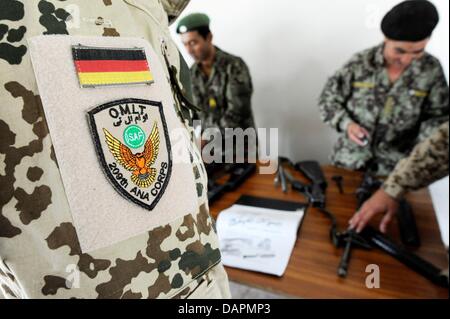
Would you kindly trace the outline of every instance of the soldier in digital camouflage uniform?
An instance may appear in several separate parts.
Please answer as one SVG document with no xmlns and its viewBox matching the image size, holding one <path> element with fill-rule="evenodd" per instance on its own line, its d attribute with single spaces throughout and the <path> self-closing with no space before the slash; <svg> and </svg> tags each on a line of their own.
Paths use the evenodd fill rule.
<svg viewBox="0 0 450 319">
<path fill-rule="evenodd" d="M 59 172 L 58 166 L 31 63 L 27 39 L 34 36 L 52 34 L 115 37 L 144 37 L 153 47 L 163 64 L 165 58 L 161 50 L 161 39 L 165 39 L 169 54 L 167 58 L 172 70 L 177 72 L 172 80 L 173 92 L 185 91 L 180 80 L 189 72 L 168 32 L 169 18 L 173 21 L 189 1 L 163 0 L 93 0 L 87 1 L 65 0 L 34 0 L 30 1 L 2 0 L 0 5 L 0 296 L 7 298 L 184 298 L 191 297 L 216 298 L 229 297 L 228 281 L 222 265 L 217 238 L 209 212 L 205 188 L 206 178 L 198 150 L 194 148 L 190 155 L 197 186 L 198 208 L 195 212 L 186 211 L 186 216 L 169 224 L 152 229 L 141 235 L 90 253 L 82 252 Z M 80 271 L 79 287 L 73 286 L 68 277 L 73 265 Z M 179 118 L 188 131 L 187 119 Z M 179 96 L 175 96 L 176 102 L 181 100 Z"/>
<path fill-rule="evenodd" d="M 357 54 L 341 69 L 329 79 L 320 97 L 319 104 L 322 120 L 340 133 L 331 159 L 335 165 L 355 170 L 370 170 L 379 175 L 388 175 L 399 160 L 407 156 L 414 146 L 432 133 L 439 125 L 448 120 L 448 102 L 449 96 L 448 87 L 442 67 L 437 59 L 424 51 L 429 38 L 439 19 L 436 9 L 429 1 L 404 1 L 391 10 L 383 19 L 382 28 L 386 38 L 383 44 Z"/>
<path fill-rule="evenodd" d="M 255 128 L 251 105 L 251 99 L 253 91 L 252 81 L 248 67 L 242 59 L 225 52 L 212 44 L 212 34 L 209 28 L 210 19 L 205 15 L 196 13 L 181 19 L 176 30 L 181 34 L 182 40 L 188 52 L 195 59 L 195 64 L 191 67 L 192 87 L 194 102 L 202 111 L 196 112 L 196 118 L 202 121 L 202 130 L 210 128 L 220 130 L 223 135 L 225 128 L 240 128 L 244 130 L 248 128 Z"/>
</svg>

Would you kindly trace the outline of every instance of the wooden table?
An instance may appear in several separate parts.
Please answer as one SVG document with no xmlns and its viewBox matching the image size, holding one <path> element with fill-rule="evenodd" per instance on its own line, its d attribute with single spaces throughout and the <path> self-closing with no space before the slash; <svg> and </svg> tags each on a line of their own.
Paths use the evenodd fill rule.
<svg viewBox="0 0 450 319">
<path fill-rule="evenodd" d="M 344 279 L 337 277 L 337 269 L 343 249 L 336 249 L 329 240 L 330 221 L 314 208 L 308 208 L 285 274 L 281 278 L 264 274 L 226 267 L 230 280 L 258 288 L 292 297 L 305 298 L 449 298 L 448 290 L 437 286 L 388 255 L 376 249 L 370 251 L 354 250 L 351 259 L 348 277 Z M 441 268 L 447 267 L 448 261 L 447 252 L 442 242 L 438 224 L 427 189 L 407 195 L 407 200 L 413 206 L 422 243 L 421 248 L 414 250 L 417 254 Z M 362 180 L 362 174 L 329 166 L 325 166 L 324 172 L 329 184 L 327 192 L 327 208 L 336 215 L 340 229 L 345 228 L 356 207 L 356 200 L 354 192 Z M 225 195 L 211 206 L 211 214 L 216 218 L 220 211 L 234 204 L 241 195 L 248 195 L 269 198 L 302 202 L 307 200 L 300 194 L 291 190 L 285 195 L 280 188 L 275 188 L 273 183 L 274 175 L 263 175 L 255 174 L 236 191 Z M 380 289 L 367 289 L 365 282 L 368 275 L 365 271 L 368 264 L 377 264 L 380 268 Z M 344 194 L 340 194 L 336 185 L 330 178 L 334 175 L 344 176 Z M 400 242 L 397 224 L 393 222 L 390 228 L 389 236 Z M 297 179 L 308 182 L 301 174 L 295 173 Z M 378 219 L 371 224 L 378 226 Z"/>
</svg>

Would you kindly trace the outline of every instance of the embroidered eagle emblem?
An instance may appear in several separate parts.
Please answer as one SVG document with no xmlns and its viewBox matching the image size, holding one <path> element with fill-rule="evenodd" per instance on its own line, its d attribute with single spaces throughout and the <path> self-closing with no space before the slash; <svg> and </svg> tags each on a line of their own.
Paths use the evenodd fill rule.
<svg viewBox="0 0 450 319">
<path fill-rule="evenodd" d="M 108 147 L 117 162 L 127 170 L 132 172 L 131 179 L 139 188 L 149 188 L 154 182 L 157 174 L 157 170 L 150 166 L 154 165 L 159 153 L 160 139 L 157 123 L 155 122 L 149 137 L 145 143 L 144 149 L 142 153 L 133 154 L 130 148 L 123 144 L 106 129 L 104 127 L 103 129 Z"/>
</svg>

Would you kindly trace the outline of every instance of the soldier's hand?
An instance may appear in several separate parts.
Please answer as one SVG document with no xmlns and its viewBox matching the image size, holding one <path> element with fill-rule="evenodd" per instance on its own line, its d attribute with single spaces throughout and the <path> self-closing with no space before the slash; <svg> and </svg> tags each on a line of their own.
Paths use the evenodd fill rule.
<svg viewBox="0 0 450 319">
<path fill-rule="evenodd" d="M 397 201 L 393 198 L 388 195 L 384 190 L 380 189 L 367 201 L 363 205 L 360 209 L 352 218 L 349 222 L 351 229 L 356 229 L 357 233 L 361 232 L 368 223 L 375 215 L 380 214 L 385 214 L 380 224 L 379 228 L 382 233 L 386 233 L 388 226 L 397 212 L 399 205 Z"/>
<path fill-rule="evenodd" d="M 350 139 L 351 140 L 357 144 L 361 146 L 366 146 L 368 142 L 364 142 L 365 137 L 367 140 L 369 137 L 369 132 L 364 128 L 356 123 L 352 122 L 354 123 L 350 123 L 347 127 L 347 134 Z"/>
</svg>

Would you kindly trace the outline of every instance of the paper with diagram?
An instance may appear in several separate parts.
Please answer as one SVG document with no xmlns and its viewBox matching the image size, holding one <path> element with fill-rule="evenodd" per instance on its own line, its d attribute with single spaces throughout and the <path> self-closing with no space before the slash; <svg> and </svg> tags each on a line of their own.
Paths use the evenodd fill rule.
<svg viewBox="0 0 450 319">
<path fill-rule="evenodd" d="M 282 276 L 285 271 L 297 237 L 297 231 L 304 214 L 304 209 L 300 209 L 296 211 L 286 211 L 240 205 L 234 205 L 220 213 L 217 222 L 217 230 L 220 242 L 223 264 L 227 266 Z"/>
</svg>

